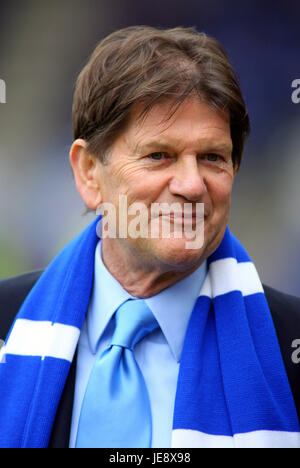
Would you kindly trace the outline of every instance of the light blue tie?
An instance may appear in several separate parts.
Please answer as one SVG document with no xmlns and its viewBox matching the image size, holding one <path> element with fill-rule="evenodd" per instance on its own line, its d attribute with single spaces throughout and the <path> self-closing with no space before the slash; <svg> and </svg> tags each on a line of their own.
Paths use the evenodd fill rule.
<svg viewBox="0 0 300 468">
<path fill-rule="evenodd" d="M 143 376 L 134 356 L 133 349 L 137 342 L 158 327 L 158 323 L 144 300 L 129 300 L 119 307 L 115 315 L 115 329 L 110 346 L 100 355 L 95 364 L 90 377 L 82 406 L 79 422 L 76 445 L 77 448 L 144 448 L 151 447 L 152 431 L 152 420 L 150 403 L 147 389 Z"/>
</svg>

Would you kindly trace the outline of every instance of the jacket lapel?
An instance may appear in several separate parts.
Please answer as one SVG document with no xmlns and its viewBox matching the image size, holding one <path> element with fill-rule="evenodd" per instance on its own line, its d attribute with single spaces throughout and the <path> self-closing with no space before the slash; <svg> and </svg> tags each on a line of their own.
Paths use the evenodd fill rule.
<svg viewBox="0 0 300 468">
<path fill-rule="evenodd" d="M 69 448 L 69 443 L 71 427 L 72 415 L 74 398 L 75 386 L 76 371 L 77 357 L 77 350 L 74 357 L 72 362 L 67 380 L 65 386 L 57 411 L 55 419 L 53 426 L 48 448 Z"/>
</svg>

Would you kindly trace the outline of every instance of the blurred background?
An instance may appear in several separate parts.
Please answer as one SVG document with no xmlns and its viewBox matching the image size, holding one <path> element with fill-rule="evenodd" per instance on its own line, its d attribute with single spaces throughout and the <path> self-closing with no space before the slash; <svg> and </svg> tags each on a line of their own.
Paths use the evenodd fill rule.
<svg viewBox="0 0 300 468">
<path fill-rule="evenodd" d="M 95 218 L 92 214 L 83 217 L 84 207 L 76 191 L 68 161 L 69 148 L 72 143 L 71 112 L 74 84 L 77 76 L 93 49 L 102 38 L 117 29 L 131 25 L 144 24 L 163 27 L 192 26 L 217 38 L 225 47 L 238 74 L 252 123 L 252 133 L 245 150 L 243 163 L 234 188 L 230 228 L 248 250 L 264 282 L 283 291 L 300 296 L 300 218 L 299 214 L 300 202 L 300 105 L 291 103 L 292 81 L 300 76 L 300 0 L 176 0 L 54 0 L 50 2 L 37 0 L 0 0 L 0 79 L 5 80 L 7 88 L 6 103 L 0 105 L 0 277 L 5 277 L 45 267 L 62 248 L 69 241 Z"/>
</svg>

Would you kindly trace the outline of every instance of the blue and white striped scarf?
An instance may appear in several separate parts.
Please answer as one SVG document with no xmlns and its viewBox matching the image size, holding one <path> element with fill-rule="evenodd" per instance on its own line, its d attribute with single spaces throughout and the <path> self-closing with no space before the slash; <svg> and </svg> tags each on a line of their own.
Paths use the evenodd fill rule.
<svg viewBox="0 0 300 468">
<path fill-rule="evenodd" d="M 174 412 L 172 447 L 275 447 L 300 448 L 300 427 L 291 391 L 282 359 L 275 330 L 260 280 L 253 264 L 242 246 L 227 229 L 223 241 L 215 253 L 208 260 L 208 273 L 191 316 L 182 353 Z M 87 309 L 93 284 L 94 254 L 98 239 L 95 220 L 56 257 L 37 282 L 23 304 L 16 318 L 0 354 L 0 447 L 27 447 L 34 448 L 47 447 L 57 409 L 74 354 Z"/>
</svg>

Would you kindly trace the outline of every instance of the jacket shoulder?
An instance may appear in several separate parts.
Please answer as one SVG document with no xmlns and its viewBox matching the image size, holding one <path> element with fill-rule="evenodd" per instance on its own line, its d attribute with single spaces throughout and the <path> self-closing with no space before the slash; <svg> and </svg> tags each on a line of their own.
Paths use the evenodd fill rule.
<svg viewBox="0 0 300 468">
<path fill-rule="evenodd" d="M 18 311 L 26 297 L 36 282 L 42 274 L 42 270 L 38 270 L 13 277 L 10 278 L 0 279 L 0 339 L 4 339 L 9 331 L 11 326 Z"/>
<path fill-rule="evenodd" d="M 272 288 L 268 286 L 264 286 L 265 294 L 273 319 L 280 343 L 282 342 L 291 349 L 292 341 L 300 338 L 300 298 L 298 297 L 289 295 Z"/>
<path fill-rule="evenodd" d="M 299 418 L 300 422 L 300 363 L 294 362 L 292 355 L 295 350 L 293 343 L 300 338 L 300 298 L 286 294 L 264 285 L 265 294 L 272 316 L 277 335 L 280 348 L 290 384 Z"/>
<path fill-rule="evenodd" d="M 300 330 L 299 326 L 300 322 L 300 298 L 279 291 L 268 286 L 264 285 L 264 289 L 266 298 L 270 308 L 276 327 L 276 323 L 285 329 L 289 329 L 295 332 Z M 296 329 L 292 327 L 296 325 Z"/>
</svg>

